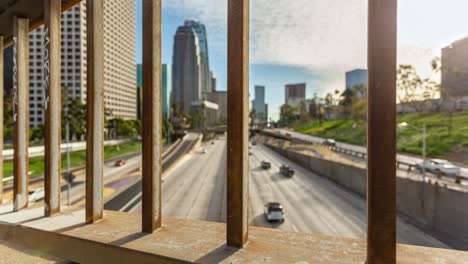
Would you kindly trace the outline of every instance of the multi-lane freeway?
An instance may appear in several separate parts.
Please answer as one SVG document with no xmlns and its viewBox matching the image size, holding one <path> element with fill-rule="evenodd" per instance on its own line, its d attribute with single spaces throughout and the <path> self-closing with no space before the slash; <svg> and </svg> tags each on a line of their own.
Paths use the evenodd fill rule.
<svg viewBox="0 0 468 264">
<path fill-rule="evenodd" d="M 267 129 L 269 132 L 282 134 L 284 135 L 289 134 L 292 138 L 296 138 L 301 140 L 305 142 L 316 143 L 320 144 L 325 140 L 322 138 L 303 134 L 289 130 L 283 129 Z M 423 159 L 420 157 L 413 156 L 402 154 L 397 154 L 397 159 L 398 161 L 410 164 L 417 164 L 422 163 Z M 350 150 L 356 152 L 366 153 L 367 149 L 364 147 L 346 143 L 340 142 L 336 142 L 336 146 L 340 148 Z M 460 176 L 464 177 L 464 178 L 468 179 L 468 167 L 461 167 L 461 172 Z"/>
<path fill-rule="evenodd" d="M 280 156 L 261 144 L 252 147 L 252 154 L 250 158 L 250 221 L 251 225 L 283 229 L 293 231 L 315 233 L 354 238 L 365 238 L 366 232 L 366 207 L 364 199 L 317 175 Z M 163 180 L 162 195 L 163 215 L 192 219 L 226 222 L 226 142 L 224 138 L 206 144 L 187 156 L 184 160 L 165 174 Z M 404 221 L 398 218 L 398 241 L 403 243 L 439 247 L 449 247 Z M 269 223 L 265 221 L 264 213 L 264 205 L 269 202 L 281 202 L 284 206 L 286 217 L 285 223 Z M 285 178 L 279 174 L 279 167 L 282 163 L 295 168 L 296 174 L 291 178 Z M 126 211 L 137 213 L 141 212 L 141 199 L 136 201 Z M 261 169 L 260 163 L 264 160 L 270 160 L 272 167 L 268 170 Z M 205 154 L 203 149 L 207 150 Z"/>
</svg>

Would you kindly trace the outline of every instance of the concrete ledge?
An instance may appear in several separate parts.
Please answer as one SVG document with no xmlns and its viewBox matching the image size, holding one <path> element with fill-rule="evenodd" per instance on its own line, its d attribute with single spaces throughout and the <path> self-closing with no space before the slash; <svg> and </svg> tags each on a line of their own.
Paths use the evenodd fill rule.
<svg viewBox="0 0 468 264">
<path fill-rule="evenodd" d="M 251 227 L 250 234 L 251 241 L 242 249 L 225 247 L 225 224 L 219 223 L 176 219 L 169 217 L 163 218 L 163 228 L 152 234 L 140 233 L 140 215 L 109 211 L 105 211 L 105 219 L 95 224 L 84 225 L 84 210 L 66 212 L 50 218 L 42 217 L 43 208 L 37 208 L 13 213 L 4 208 L 2 213 L 0 207 L 0 240 L 17 244 L 42 253 L 81 263 L 227 263 L 365 263 L 365 242 L 353 239 L 289 232 L 264 228 Z M 468 263 L 468 253 L 459 251 L 436 249 L 403 245 L 398 245 L 398 263 Z"/>
</svg>

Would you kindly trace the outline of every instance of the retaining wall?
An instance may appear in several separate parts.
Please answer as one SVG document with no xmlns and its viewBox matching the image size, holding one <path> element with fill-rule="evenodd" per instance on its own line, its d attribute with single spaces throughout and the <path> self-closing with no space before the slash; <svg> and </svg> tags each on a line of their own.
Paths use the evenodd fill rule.
<svg viewBox="0 0 468 264">
<path fill-rule="evenodd" d="M 397 205 L 399 214 L 403 216 L 424 230 L 429 232 L 442 241 L 457 249 L 468 250 L 468 193 L 450 189 L 436 184 L 424 183 L 407 178 L 397 177 Z M 270 145 L 266 145 L 271 149 L 315 173 L 327 178 L 353 192 L 365 198 L 367 185 L 366 181 L 367 175 L 366 169 L 361 168 L 322 159 L 283 149 Z"/>
</svg>

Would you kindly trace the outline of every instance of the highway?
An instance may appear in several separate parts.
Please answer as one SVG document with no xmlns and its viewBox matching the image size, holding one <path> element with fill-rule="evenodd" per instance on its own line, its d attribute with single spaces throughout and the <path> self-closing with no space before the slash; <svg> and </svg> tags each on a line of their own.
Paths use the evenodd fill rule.
<svg viewBox="0 0 468 264">
<path fill-rule="evenodd" d="M 267 129 L 267 131 L 284 135 L 288 132 L 292 137 L 306 142 L 315 143 L 321 143 L 325 140 L 322 138 L 303 134 L 289 130 L 283 129 Z M 422 157 L 419 157 L 402 154 L 397 154 L 397 160 L 407 163 L 413 164 L 422 163 Z M 357 152 L 367 153 L 367 149 L 364 147 L 340 142 L 336 142 L 336 146 L 340 148 L 345 149 L 351 150 Z M 461 174 L 464 178 L 468 179 L 468 167 L 463 167 L 462 165 L 461 170 Z"/>
<path fill-rule="evenodd" d="M 281 229 L 300 232 L 324 234 L 328 235 L 364 239 L 366 234 L 366 205 L 364 199 L 346 190 L 326 179 L 314 174 L 279 155 L 262 145 L 252 146 L 253 153 L 250 157 L 250 221 L 251 225 Z M 226 143 L 225 139 L 214 140 L 214 144 L 208 143 L 187 156 L 184 161 L 164 175 L 162 188 L 163 206 L 163 215 L 190 219 L 226 222 Z M 402 243 L 445 248 L 449 247 L 402 220 L 398 218 L 398 241 Z M 263 213 L 265 203 L 274 202 L 280 202 L 285 206 L 286 220 L 283 224 L 266 223 Z M 282 163 L 293 167 L 297 171 L 293 178 L 285 178 L 279 174 L 279 167 Z M 133 204 L 127 211 L 137 213 L 141 213 L 141 200 Z M 260 169 L 261 160 L 269 160 L 273 167 L 268 170 Z M 203 155 L 202 148 L 207 148 L 207 153 Z"/>
</svg>

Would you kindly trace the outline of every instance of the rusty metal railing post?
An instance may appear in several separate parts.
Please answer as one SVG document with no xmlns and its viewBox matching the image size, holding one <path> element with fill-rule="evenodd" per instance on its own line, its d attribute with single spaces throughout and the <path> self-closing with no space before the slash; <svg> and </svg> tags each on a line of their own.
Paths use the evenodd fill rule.
<svg viewBox="0 0 468 264">
<path fill-rule="evenodd" d="M 61 142 L 61 0 L 44 0 L 44 19 L 45 23 L 43 39 L 44 43 L 43 91 L 44 97 L 43 103 L 45 108 L 45 135 L 44 142 L 45 152 L 44 181 L 45 191 L 44 208 L 46 216 L 50 216 L 56 213 L 60 212 L 61 172 L 61 150 L 60 146 Z"/>
<path fill-rule="evenodd" d="M 368 222 L 367 243 L 367 264 L 387 264 L 396 263 L 396 80 L 397 58 L 397 0 L 369 0 L 368 11 L 368 71 L 369 75 L 368 86 L 368 168 L 367 191 Z"/>
<path fill-rule="evenodd" d="M 248 125 L 249 111 L 249 0 L 228 0 L 228 90 L 228 111 L 227 134 L 227 244 L 230 246 L 241 247 L 248 241 L 248 201 L 249 179 L 249 160 L 248 155 L 249 133 Z"/>
<path fill-rule="evenodd" d="M 103 218 L 103 177 L 104 149 L 103 145 L 104 137 L 104 88 L 103 84 L 104 66 L 104 60 L 103 56 L 104 48 L 103 43 L 104 39 L 103 14 L 103 4 L 104 0 L 86 0 L 87 45 L 87 88 L 86 95 L 87 113 L 86 136 L 87 145 L 86 154 L 86 223 L 92 223 Z"/>
<path fill-rule="evenodd" d="M 143 0 L 143 97 L 142 134 L 142 199 L 142 228 L 143 232 L 150 233 L 161 226 L 161 205 L 162 147 L 162 83 L 161 44 L 161 0 Z"/>
<path fill-rule="evenodd" d="M 13 196 L 14 211 L 28 207 L 28 185 L 29 181 L 28 168 L 29 123 L 29 40 L 28 36 L 29 30 L 29 20 L 25 18 L 20 18 L 15 16 L 13 22 L 14 30 L 13 34 L 14 48 L 13 90 L 14 90 L 13 106 L 14 118 L 14 171 Z"/>
<path fill-rule="evenodd" d="M 0 35 L 0 43 L 1 47 L 0 52 L 0 125 L 0 179 L 0 206 L 3 202 L 3 154 L 2 156 L 3 150 L 3 137 L 4 139 L 3 132 L 3 127 L 4 121 L 3 117 L 4 113 L 3 114 L 4 100 L 4 65 L 4 58 L 3 54 L 4 50 L 3 45 L 4 47 L 4 39 L 2 35 Z"/>
</svg>

